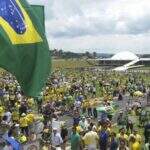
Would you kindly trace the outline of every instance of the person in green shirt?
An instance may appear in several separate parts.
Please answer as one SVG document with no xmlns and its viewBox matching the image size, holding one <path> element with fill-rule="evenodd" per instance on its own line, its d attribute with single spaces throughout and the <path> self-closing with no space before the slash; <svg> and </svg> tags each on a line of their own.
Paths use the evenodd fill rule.
<svg viewBox="0 0 150 150">
<path fill-rule="evenodd" d="M 80 150 L 81 144 L 81 139 L 79 134 L 77 133 L 75 125 L 72 129 L 72 133 L 73 132 L 71 136 L 71 150 Z"/>
</svg>

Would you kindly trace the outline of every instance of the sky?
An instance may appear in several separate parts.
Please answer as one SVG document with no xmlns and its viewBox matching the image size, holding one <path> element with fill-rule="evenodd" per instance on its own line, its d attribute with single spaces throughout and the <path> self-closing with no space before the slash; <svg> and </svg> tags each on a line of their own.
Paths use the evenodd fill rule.
<svg viewBox="0 0 150 150">
<path fill-rule="evenodd" d="M 62 49 L 66 51 L 80 52 L 84 52 L 88 50 L 93 51 L 100 53 L 106 52 L 107 53 L 116 53 L 122 51 L 131 51 L 135 53 L 146 53 L 150 54 L 150 0 L 37 0 L 27 0 L 32 4 L 40 4 L 45 5 L 46 25 L 46 33 L 49 43 L 50 49 Z"/>
</svg>

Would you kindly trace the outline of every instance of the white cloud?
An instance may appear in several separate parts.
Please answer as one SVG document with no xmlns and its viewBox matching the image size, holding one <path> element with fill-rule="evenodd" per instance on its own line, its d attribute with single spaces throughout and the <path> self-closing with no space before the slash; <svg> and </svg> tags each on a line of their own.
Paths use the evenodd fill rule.
<svg viewBox="0 0 150 150">
<path fill-rule="evenodd" d="M 150 39 L 149 35 L 150 29 L 150 5 L 149 0 L 93 0 L 95 1 L 87 0 L 39 0 L 38 4 L 44 4 L 46 7 L 46 23 L 47 35 L 49 40 L 50 48 L 61 48 L 67 50 L 77 50 L 94 49 L 101 50 L 109 52 L 113 52 L 123 50 L 130 50 L 136 52 L 142 51 L 146 53 L 150 53 L 149 48 L 150 50 Z M 36 0 L 30 0 L 30 2 L 37 4 Z"/>
<path fill-rule="evenodd" d="M 29 0 L 27 1 L 31 4 L 44 4 L 44 6 L 47 2 L 48 4 L 48 0 L 37 0 L 39 1 L 35 0 Z"/>
<path fill-rule="evenodd" d="M 149 49 L 150 35 L 108 35 L 106 36 L 101 35 L 97 36 L 89 36 L 73 38 L 74 39 L 68 38 L 64 38 L 66 39 L 61 38 L 57 38 L 57 39 L 50 37 L 50 38 L 49 42 L 52 48 L 55 48 L 55 45 L 57 45 L 57 47 L 61 49 L 63 46 L 64 50 L 71 50 L 75 52 L 83 51 L 81 52 L 83 52 L 90 49 L 90 50 L 98 52 L 108 52 L 108 53 L 121 51 L 128 50 L 138 53 L 143 53 L 143 52 L 143 48 L 145 51 L 144 51 L 145 53 L 149 53 Z"/>
</svg>

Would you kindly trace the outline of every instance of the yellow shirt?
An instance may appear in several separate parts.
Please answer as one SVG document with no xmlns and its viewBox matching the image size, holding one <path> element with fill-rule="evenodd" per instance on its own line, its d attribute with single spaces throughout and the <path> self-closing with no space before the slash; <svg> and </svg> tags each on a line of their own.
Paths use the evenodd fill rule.
<svg viewBox="0 0 150 150">
<path fill-rule="evenodd" d="M 3 106 L 0 106 L 0 117 L 2 117 L 5 111 L 4 110 Z"/>
<path fill-rule="evenodd" d="M 50 100 L 50 96 L 48 95 L 44 97 L 45 102 L 46 101 L 49 101 Z"/>
<path fill-rule="evenodd" d="M 28 119 L 27 117 L 21 117 L 19 121 L 20 125 L 20 127 L 27 127 L 28 125 L 29 120 Z"/>
<path fill-rule="evenodd" d="M 30 113 L 31 114 L 27 114 L 27 116 L 26 116 L 28 120 L 28 124 L 32 124 L 34 121 L 34 114 Z"/>
<path fill-rule="evenodd" d="M 139 142 L 136 142 L 132 144 L 131 149 L 132 150 L 141 150 L 141 146 L 140 146 Z"/>
<path fill-rule="evenodd" d="M 117 136 L 117 138 L 126 139 L 124 140 L 128 141 L 128 135 L 124 134 L 125 135 L 121 135 L 120 132 Z"/>
<path fill-rule="evenodd" d="M 86 133 L 84 137 L 83 138 L 85 145 L 89 145 L 94 144 L 92 145 L 97 145 L 97 142 L 99 138 L 96 132 L 92 131 L 91 131 L 87 133 Z"/>
<path fill-rule="evenodd" d="M 28 99 L 28 103 L 29 107 L 32 107 L 34 104 L 34 100 L 35 99 L 32 98 Z"/>
<path fill-rule="evenodd" d="M 49 146 L 44 146 L 43 145 L 42 150 L 49 150 Z"/>
<path fill-rule="evenodd" d="M 20 105 L 17 101 L 15 104 L 16 109 L 19 109 L 20 107 Z"/>
<path fill-rule="evenodd" d="M 98 130 L 99 133 L 102 129 L 102 127 L 100 125 L 97 130 Z M 112 129 L 108 128 L 105 130 L 109 133 L 112 131 L 110 130 Z"/>
<path fill-rule="evenodd" d="M 134 136 L 137 142 L 141 143 L 142 142 L 142 138 L 139 134 L 133 135 L 135 134 L 131 134 L 130 137 L 133 136 Z"/>
<path fill-rule="evenodd" d="M 21 135 L 19 138 L 19 142 L 22 143 L 28 142 L 27 141 L 27 137 L 25 135 Z"/>
<path fill-rule="evenodd" d="M 80 127 L 82 126 L 77 126 L 76 129 L 77 133 L 79 133 L 83 131 L 84 130 Z"/>
<path fill-rule="evenodd" d="M 12 112 L 12 117 L 13 121 L 18 121 L 19 119 L 19 112 L 15 111 Z"/>
</svg>

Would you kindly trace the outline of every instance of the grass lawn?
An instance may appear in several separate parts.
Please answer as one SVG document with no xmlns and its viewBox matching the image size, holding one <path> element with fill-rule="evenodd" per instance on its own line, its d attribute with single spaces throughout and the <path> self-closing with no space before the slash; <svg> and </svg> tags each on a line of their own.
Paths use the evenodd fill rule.
<svg viewBox="0 0 150 150">
<path fill-rule="evenodd" d="M 81 68 L 92 67 L 92 65 L 91 64 L 86 61 L 88 60 L 82 59 L 65 59 L 67 60 L 63 59 L 53 59 L 52 62 L 52 66 L 54 70 L 57 69 L 65 69 L 69 68 L 70 69 Z"/>
</svg>

